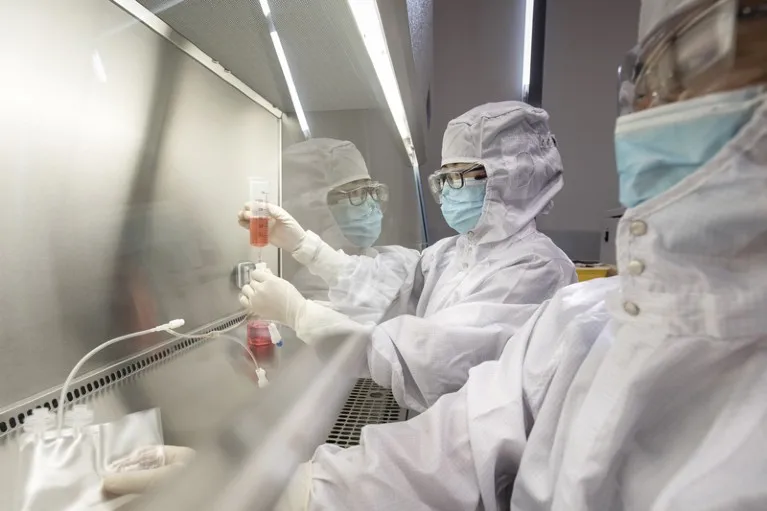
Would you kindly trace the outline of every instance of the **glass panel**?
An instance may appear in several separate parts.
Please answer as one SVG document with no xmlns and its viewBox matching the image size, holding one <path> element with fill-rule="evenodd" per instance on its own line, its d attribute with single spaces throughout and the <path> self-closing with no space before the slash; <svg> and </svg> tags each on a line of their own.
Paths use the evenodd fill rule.
<svg viewBox="0 0 767 511">
<path fill-rule="evenodd" d="M 408 124 L 414 105 L 401 104 L 392 111 L 392 83 L 404 97 L 422 97 L 421 85 L 413 83 L 401 63 L 382 84 L 348 0 L 226 0 L 81 0 L 74 9 L 69 1 L 0 2 L 0 78 L 5 88 L 0 110 L 0 202 L 3 206 L 0 317 L 0 374 L 0 436 L 21 421 L 4 419 L 25 399 L 43 391 L 32 406 L 54 403 L 44 392 L 60 384 L 81 356 L 107 339 L 184 317 L 187 331 L 235 316 L 222 326 L 235 341 L 247 343 L 270 382 L 264 392 L 243 349 L 221 340 L 158 346 L 168 335 L 145 336 L 101 354 L 83 368 L 83 373 L 125 363 L 72 387 L 73 396 L 87 396 L 99 422 L 113 421 L 131 411 L 160 406 L 165 442 L 198 448 L 208 459 L 201 482 L 173 495 L 171 508 L 196 507 L 226 485 L 253 456 L 265 456 L 253 473 L 269 473 L 257 498 L 266 503 L 277 494 L 292 468 L 325 439 L 364 365 L 370 328 L 388 315 L 401 288 L 411 285 L 425 240 L 419 175 L 413 140 L 425 123 Z M 322 335 L 319 321 L 306 331 L 314 344 L 306 345 L 288 326 L 280 326 L 281 348 L 267 323 L 241 322 L 238 281 L 260 260 L 310 299 L 348 316 L 360 327 Z M 273 244 L 260 248 L 264 232 L 253 237 L 234 220 L 244 204 L 264 200 L 280 204 L 307 230 L 317 234 L 333 253 L 356 259 L 336 267 L 337 273 L 319 275 Z M 12 494 L 15 445 L 0 443 L 0 477 L 0 494 Z M 383 18 L 366 20 L 368 31 L 393 22 Z M 204 449 L 214 437 L 230 447 Z M 401 52 L 386 58 L 387 65 L 403 61 Z M 246 421 L 230 419 L 241 408 Z M 159 361 L 156 372 L 141 370 Z M 251 186 L 253 176 L 265 182 Z"/>
</svg>

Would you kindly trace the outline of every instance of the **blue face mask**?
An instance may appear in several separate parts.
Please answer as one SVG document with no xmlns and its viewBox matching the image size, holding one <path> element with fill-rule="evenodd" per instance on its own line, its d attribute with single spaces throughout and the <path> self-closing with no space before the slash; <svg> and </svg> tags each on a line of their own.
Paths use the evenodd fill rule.
<svg viewBox="0 0 767 511">
<path fill-rule="evenodd" d="M 475 228 L 482 214 L 486 190 L 486 180 L 474 183 L 466 183 L 463 188 L 455 189 L 445 186 L 442 190 L 441 195 L 442 199 L 441 206 L 441 210 L 445 219 L 450 226 L 462 235 Z"/>
<path fill-rule="evenodd" d="M 381 233 L 383 214 L 379 204 L 369 197 L 359 206 L 355 206 L 346 201 L 331 205 L 329 207 L 339 227 L 346 238 L 357 247 L 368 248 L 372 246 L 379 237 Z"/>
<path fill-rule="evenodd" d="M 625 207 L 633 207 L 666 191 L 704 165 L 730 141 L 751 118 L 754 112 L 765 100 L 764 86 L 711 95 L 624 116 L 618 119 L 615 135 L 616 160 L 619 177 L 620 201 Z"/>
</svg>

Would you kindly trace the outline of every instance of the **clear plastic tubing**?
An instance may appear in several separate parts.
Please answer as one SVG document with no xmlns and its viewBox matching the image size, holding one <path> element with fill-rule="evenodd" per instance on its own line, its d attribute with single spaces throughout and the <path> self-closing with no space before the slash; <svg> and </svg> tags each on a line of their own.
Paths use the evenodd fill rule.
<svg viewBox="0 0 767 511">
<path fill-rule="evenodd" d="M 255 247 L 260 248 L 265 247 L 269 242 L 269 216 L 267 207 L 269 183 L 263 180 L 250 178 L 250 207 L 251 211 L 250 228 L 250 244 Z"/>
</svg>

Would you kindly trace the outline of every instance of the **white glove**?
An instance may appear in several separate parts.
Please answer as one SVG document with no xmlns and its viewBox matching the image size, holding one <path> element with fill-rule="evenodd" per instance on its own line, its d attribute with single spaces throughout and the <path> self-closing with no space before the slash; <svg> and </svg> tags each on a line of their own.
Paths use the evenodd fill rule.
<svg viewBox="0 0 767 511">
<path fill-rule="evenodd" d="M 151 446 L 136 450 L 128 456 L 114 462 L 107 467 L 107 472 L 102 481 L 102 490 L 109 494 L 118 496 L 132 494 L 142 494 L 166 479 L 172 474 L 190 463 L 194 457 L 195 452 L 192 448 L 171 446 Z"/>
<path fill-rule="evenodd" d="M 268 271 L 254 270 L 251 273 L 251 282 L 242 288 L 242 293 L 240 297 L 240 303 L 252 314 L 262 319 L 279 322 L 295 330 L 302 311 L 305 307 L 307 301 L 292 284 Z"/>
<path fill-rule="evenodd" d="M 279 322 L 293 329 L 301 340 L 310 345 L 316 344 L 328 338 L 351 337 L 368 340 L 375 324 L 361 324 L 341 313 L 310 300 L 305 299 L 293 285 L 267 271 L 255 270 L 251 272 L 252 281 L 241 289 L 240 303 L 252 314 L 264 319 Z"/>
<path fill-rule="evenodd" d="M 269 229 L 269 240 L 272 245 L 292 253 L 294 251 L 299 248 L 306 236 L 306 232 L 294 218 L 284 209 L 276 205 L 267 203 L 267 212 L 270 216 Z M 250 204 L 246 204 L 238 215 L 238 222 L 244 228 L 249 229 L 249 225 L 251 216 L 251 209 Z"/>
</svg>

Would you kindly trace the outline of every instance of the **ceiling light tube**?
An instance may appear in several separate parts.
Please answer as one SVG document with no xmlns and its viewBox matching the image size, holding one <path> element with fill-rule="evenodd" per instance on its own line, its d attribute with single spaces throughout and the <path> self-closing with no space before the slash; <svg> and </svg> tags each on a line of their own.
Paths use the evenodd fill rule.
<svg viewBox="0 0 767 511">
<path fill-rule="evenodd" d="M 280 65 L 300 127 L 304 135 L 307 139 L 311 138 L 311 133 L 309 127 L 298 93 L 281 40 L 272 20 L 271 11 L 268 0 L 259 0 L 261 8 L 269 26 L 272 43 Z"/>
<path fill-rule="evenodd" d="M 405 147 L 405 150 L 412 165 L 418 166 L 417 160 L 405 109 L 393 65 L 388 49 L 379 11 L 375 0 L 347 0 L 373 65 L 390 111 L 393 117 L 396 127 Z"/>
<path fill-rule="evenodd" d="M 302 131 L 307 139 L 312 137 L 311 135 L 307 120 L 300 101 L 296 86 L 291 73 L 285 53 L 278 34 L 275 30 L 270 33 L 284 77 L 286 81 L 295 112 Z"/>
<path fill-rule="evenodd" d="M 535 0 L 526 0 L 525 7 L 524 45 L 523 54 L 522 87 L 523 98 L 527 100 L 529 95 L 530 79 L 531 73 L 532 51 L 533 25 Z"/>
</svg>

